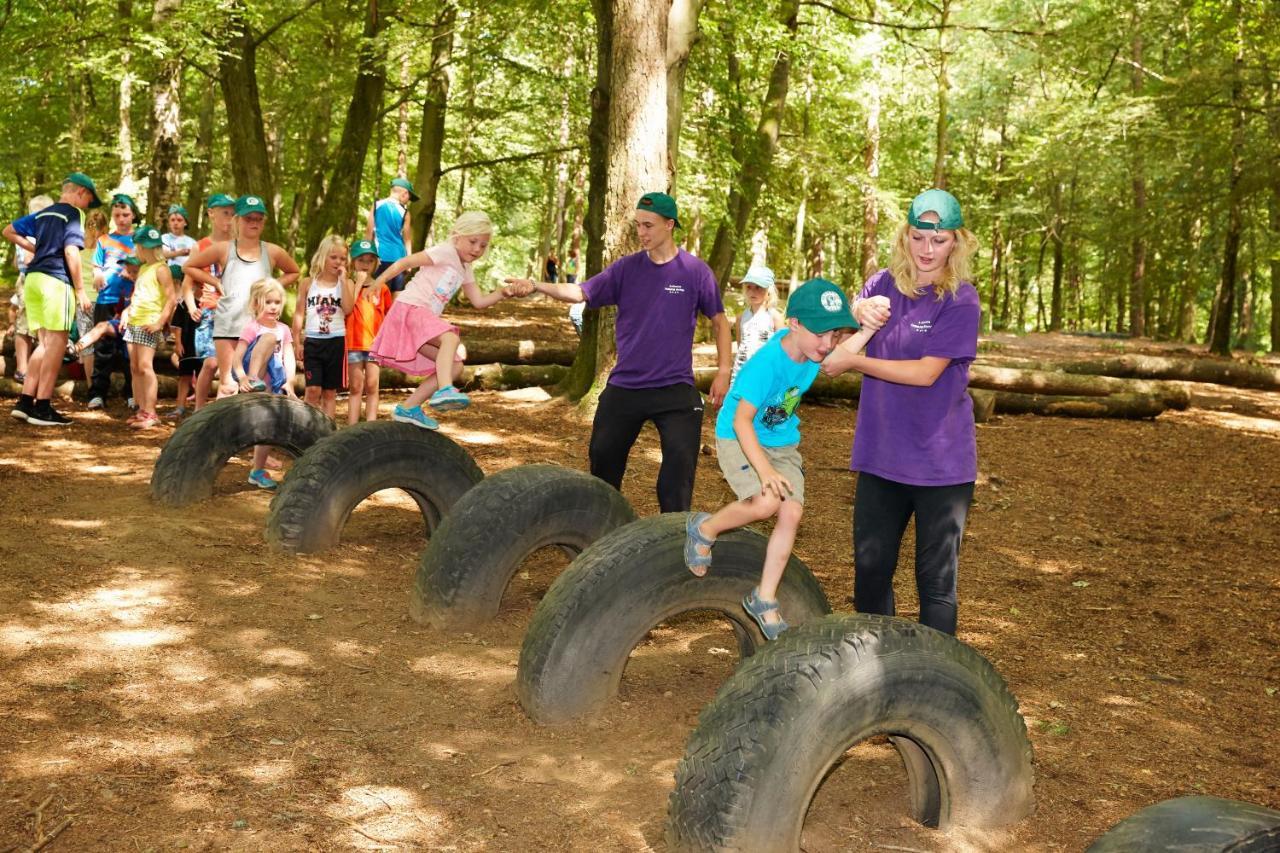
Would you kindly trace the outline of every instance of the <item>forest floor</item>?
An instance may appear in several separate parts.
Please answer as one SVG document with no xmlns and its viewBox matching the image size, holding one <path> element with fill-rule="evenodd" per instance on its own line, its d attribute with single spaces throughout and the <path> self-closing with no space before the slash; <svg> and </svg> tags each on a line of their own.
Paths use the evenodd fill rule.
<svg viewBox="0 0 1280 853">
<path fill-rule="evenodd" d="M 426 630 L 408 617 L 408 589 L 422 545 L 421 516 L 401 493 L 379 493 L 356 510 L 336 554 L 294 557 L 271 553 L 261 537 L 270 496 L 245 484 L 247 457 L 232 459 L 209 502 L 171 511 L 148 497 L 150 470 L 172 427 L 139 436 L 125 428 L 119 403 L 100 413 L 69 405 L 75 425 L 63 431 L 38 431 L 8 417 L 0 402 L 0 851 L 64 830 L 45 850 L 661 850 L 674 769 L 699 713 L 737 663 L 729 624 L 707 617 L 680 619 L 655 629 L 631 657 L 618 697 L 597 720 L 560 728 L 539 728 L 524 715 L 512 691 L 522 635 L 533 608 L 567 558 L 544 550 L 525 562 L 492 625 L 469 634 Z M 1200 792 L 1280 808 L 1280 562 L 1280 395 L 1201 386 L 1191 409 L 1137 422 L 1001 416 L 978 427 L 980 473 L 961 560 L 959 637 L 990 659 L 1019 701 L 1034 749 L 1036 813 L 1004 833 L 946 835 L 910 821 L 902 766 L 885 742 L 859 745 L 819 790 L 805 826 L 804 850 L 1081 850 L 1122 817 L 1165 798 Z M 847 467 L 855 414 L 848 404 L 804 404 L 803 412 L 809 500 L 795 552 L 814 570 L 836 611 L 851 611 L 850 520 L 854 481 Z M 570 404 L 527 392 L 477 393 L 471 409 L 443 417 L 443 432 L 469 450 L 487 474 L 532 461 L 582 468 L 589 425 Z M 466 322 L 498 338 L 572 336 L 560 309 L 534 306 Z M 997 354 L 1115 354 L 1121 341 L 1060 336 L 996 336 Z M 632 455 L 624 492 L 642 516 L 655 513 L 656 435 L 646 430 Z M 713 458 L 703 457 L 694 504 L 709 510 L 729 498 Z M 909 533 L 897 583 L 902 616 L 915 616 Z"/>
</svg>

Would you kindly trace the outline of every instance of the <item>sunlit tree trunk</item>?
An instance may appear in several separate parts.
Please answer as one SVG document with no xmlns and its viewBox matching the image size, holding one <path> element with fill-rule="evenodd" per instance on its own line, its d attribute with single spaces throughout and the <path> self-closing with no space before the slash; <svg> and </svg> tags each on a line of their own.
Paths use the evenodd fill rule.
<svg viewBox="0 0 1280 853">
<path fill-rule="evenodd" d="M 1129 334 L 1133 337 L 1140 337 L 1146 334 L 1146 256 L 1147 252 L 1146 233 L 1146 192 L 1144 140 L 1135 134 L 1133 145 L 1133 173 L 1132 177 L 1133 213 L 1131 225 L 1133 229 L 1131 278 L 1129 300 Z M 1132 56 L 1131 88 L 1135 99 L 1141 97 L 1143 89 L 1143 40 L 1138 28 L 1142 23 L 1135 11 Z"/>
<path fill-rule="evenodd" d="M 669 174 L 668 184 L 674 194 L 677 183 L 679 140 L 682 123 L 684 85 L 688 61 L 692 48 L 699 38 L 698 19 L 706 0 L 672 0 L 668 16 L 668 27 L 666 51 L 667 97 L 667 154 Z"/>
<path fill-rule="evenodd" d="M 862 282 L 871 277 L 879 268 L 878 241 L 878 199 L 880 164 L 881 55 L 883 43 L 879 28 L 874 28 L 864 37 L 869 40 L 870 68 L 868 77 L 867 98 L 866 142 L 863 153 L 864 164 L 866 172 L 863 202 L 859 268 Z M 876 0 L 870 0 L 868 10 L 872 19 L 877 16 Z"/>
<path fill-rule="evenodd" d="M 1231 330 L 1236 286 L 1238 257 L 1242 228 L 1242 181 L 1244 168 L 1246 116 L 1244 108 L 1243 74 L 1244 54 L 1243 17 L 1240 0 L 1232 0 L 1232 10 L 1236 25 L 1236 45 L 1231 82 L 1232 126 L 1227 226 L 1225 236 L 1221 280 L 1208 340 L 1209 351 L 1222 355 L 1231 355 Z"/>
<path fill-rule="evenodd" d="M 935 137 L 935 152 L 933 178 L 933 186 L 946 189 L 947 184 L 946 162 L 947 152 L 947 132 L 949 101 L 949 78 L 948 74 L 949 56 L 949 19 L 951 12 L 951 0 L 942 0 L 940 7 L 940 25 L 938 31 L 938 54 L 939 60 L 937 80 L 937 111 Z"/>
<path fill-rule="evenodd" d="M 212 169 L 214 125 L 216 100 L 213 93 L 205 89 L 200 98 L 196 138 L 189 161 L 191 170 L 185 205 L 191 217 L 189 233 L 195 236 L 204 234 L 206 213 L 205 206 L 206 196 L 218 191 L 208 186 Z"/>
<path fill-rule="evenodd" d="M 435 215 L 445 132 L 445 120 L 451 80 L 448 66 L 452 57 L 457 9 L 451 0 L 441 3 L 433 26 L 431 44 L 431 71 L 428 82 L 414 182 L 419 201 L 411 205 L 412 251 L 422 250 Z"/>
<path fill-rule="evenodd" d="M 397 156 L 396 173 L 397 177 L 407 178 L 408 174 L 409 131 L 410 121 L 409 98 L 404 98 L 398 107 L 397 120 Z M 411 51 L 406 50 L 401 61 L 399 80 L 401 90 L 407 90 L 411 80 Z M 381 172 L 378 172 L 378 180 L 382 178 Z M 375 191 L 380 191 L 380 186 Z"/>
</svg>

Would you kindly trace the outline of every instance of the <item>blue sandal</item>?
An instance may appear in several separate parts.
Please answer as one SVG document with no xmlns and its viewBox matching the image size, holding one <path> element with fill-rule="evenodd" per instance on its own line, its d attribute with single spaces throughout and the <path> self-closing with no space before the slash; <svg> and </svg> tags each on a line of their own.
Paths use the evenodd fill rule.
<svg viewBox="0 0 1280 853">
<path fill-rule="evenodd" d="M 778 612 L 779 608 L 777 600 L 769 601 L 761 599 L 758 594 L 758 587 L 752 590 L 743 600 L 742 604 L 747 613 L 753 617 L 767 640 L 771 641 L 776 640 L 779 635 L 788 629 L 788 624 L 780 618 L 777 622 L 766 622 L 764 616 L 770 612 Z"/>
<path fill-rule="evenodd" d="M 691 513 L 686 522 L 686 538 L 684 546 L 684 556 L 686 564 L 692 574 L 698 577 L 705 577 L 712 561 L 711 554 L 704 555 L 698 552 L 697 547 L 702 546 L 709 549 L 714 545 L 715 539 L 708 539 L 699 532 L 700 525 L 712 516 L 708 513 Z"/>
</svg>

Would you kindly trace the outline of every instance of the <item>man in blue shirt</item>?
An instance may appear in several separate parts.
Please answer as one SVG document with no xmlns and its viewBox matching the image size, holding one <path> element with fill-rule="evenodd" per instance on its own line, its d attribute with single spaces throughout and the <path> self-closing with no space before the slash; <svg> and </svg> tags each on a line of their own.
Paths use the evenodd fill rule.
<svg viewBox="0 0 1280 853">
<path fill-rule="evenodd" d="M 83 210 L 101 205 L 94 182 L 84 173 L 72 172 L 63 182 L 59 201 L 51 206 L 10 223 L 3 231 L 4 238 L 32 254 L 24 283 L 24 294 L 30 331 L 38 336 L 38 344 L 29 361 L 28 372 L 19 401 L 10 413 L 15 417 L 37 426 L 61 426 L 71 423 L 70 419 L 53 410 L 51 403 L 53 388 L 67 345 L 69 331 L 74 320 L 76 303 L 87 313 L 91 305 L 83 285 L 80 252 L 84 247 Z"/>
<path fill-rule="evenodd" d="M 412 184 L 404 178 L 397 177 L 392 182 L 388 197 L 376 202 L 369 214 L 366 227 L 366 239 L 375 242 L 380 263 L 375 273 L 375 277 L 379 275 L 394 262 L 408 255 L 407 247 L 412 243 L 410 217 L 407 205 L 420 199 L 414 191 Z M 404 289 L 404 275 L 402 273 L 386 281 L 391 292 L 396 293 Z"/>
</svg>

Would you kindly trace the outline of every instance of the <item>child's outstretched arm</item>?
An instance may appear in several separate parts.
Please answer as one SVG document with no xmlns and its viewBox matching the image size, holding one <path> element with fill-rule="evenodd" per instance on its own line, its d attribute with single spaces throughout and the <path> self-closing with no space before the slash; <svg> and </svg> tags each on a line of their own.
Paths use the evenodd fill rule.
<svg viewBox="0 0 1280 853">
<path fill-rule="evenodd" d="M 876 331 L 864 325 L 831 352 L 823 361 L 821 367 L 822 372 L 829 376 L 838 376 L 854 368 L 854 361 Z"/>
<path fill-rule="evenodd" d="M 487 308 L 507 298 L 508 294 L 507 288 L 500 288 L 487 294 L 482 292 L 474 280 L 463 282 L 463 290 L 472 306 L 478 309 Z"/>
<path fill-rule="evenodd" d="M 757 407 L 744 399 L 739 399 L 733 421 L 734 431 L 745 456 L 752 466 L 760 480 L 762 495 L 772 491 L 780 500 L 786 500 L 787 496 L 793 493 L 792 484 L 771 465 L 756 435 L 754 424 Z"/>
<path fill-rule="evenodd" d="M 428 250 L 424 249 L 423 251 L 406 256 L 394 262 L 376 278 L 376 284 L 384 284 L 402 272 L 421 267 L 430 266 L 434 264 Z"/>
</svg>

